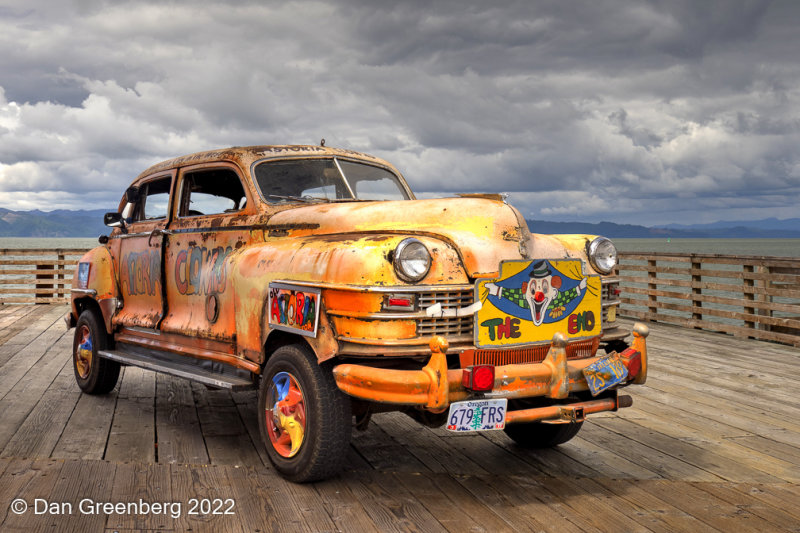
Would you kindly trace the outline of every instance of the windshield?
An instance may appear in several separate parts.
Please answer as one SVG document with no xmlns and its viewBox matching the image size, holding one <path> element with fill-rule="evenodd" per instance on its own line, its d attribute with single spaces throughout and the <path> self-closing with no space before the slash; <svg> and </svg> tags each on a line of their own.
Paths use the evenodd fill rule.
<svg viewBox="0 0 800 533">
<path fill-rule="evenodd" d="M 361 163 L 335 159 L 318 159 L 267 161 L 259 163 L 254 169 L 255 179 L 264 199 L 271 203 L 298 201 L 396 200 L 409 199 L 396 175 L 386 169 Z"/>
</svg>

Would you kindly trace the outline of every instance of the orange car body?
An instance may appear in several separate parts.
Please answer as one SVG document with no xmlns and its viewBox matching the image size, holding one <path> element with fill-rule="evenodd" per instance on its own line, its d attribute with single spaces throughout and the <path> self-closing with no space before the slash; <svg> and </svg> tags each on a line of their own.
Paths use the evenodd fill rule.
<svg viewBox="0 0 800 533">
<path fill-rule="evenodd" d="M 83 309 L 97 309 L 113 341 L 234 368 L 256 379 L 273 347 L 292 339 L 307 344 L 320 363 L 333 359 L 333 373 L 339 389 L 358 401 L 388 409 L 417 409 L 440 413 L 452 402 L 477 396 L 462 384 L 464 369 L 481 363 L 496 367 L 492 394 L 509 398 L 545 397 L 553 404 L 509 415 L 509 421 L 572 420 L 597 410 L 613 410 L 625 404 L 614 395 L 596 399 L 573 396 L 588 390 L 585 368 L 603 358 L 597 347 L 626 348 L 618 343 L 629 333 L 616 326 L 618 279 L 596 271 L 586 249 L 595 237 L 583 235 L 546 235 L 531 233 L 522 215 L 498 195 L 463 195 L 453 198 L 417 200 L 397 170 L 387 162 L 365 154 L 318 146 L 265 146 L 204 152 L 170 160 L 147 169 L 132 184 L 147 204 L 139 209 L 123 197 L 118 209 L 124 223 L 112 231 L 107 241 L 84 256 L 74 279 L 69 323 L 74 324 Z M 318 201 L 272 195 L 261 186 L 254 169 L 266 162 L 334 160 L 384 169 L 396 177 L 401 199 L 385 201 Z M 504 317 L 498 303 L 512 290 L 500 287 L 502 264 L 535 282 L 534 260 L 569 262 L 575 272 L 573 293 L 585 291 L 583 275 L 595 294 L 594 311 L 564 315 L 563 328 L 552 321 L 545 337 L 536 334 L 535 319 Z M 213 190 L 209 176 L 240 183 L 241 195 L 229 209 L 211 213 L 193 209 L 192 190 Z M 398 274 L 395 254 L 404 239 L 416 239 L 429 251 L 429 267 L 419 281 L 406 281 Z M 634 346 L 619 356 L 632 373 L 619 387 L 646 379 L 645 327 L 635 331 Z M 477 284 L 490 294 L 500 318 L 477 319 L 476 302 L 488 302 L 476 289 Z M 591 335 L 572 334 L 566 330 L 582 328 Z M 493 345 L 495 332 L 505 344 Z M 572 395 L 572 401 L 556 405 Z"/>
</svg>

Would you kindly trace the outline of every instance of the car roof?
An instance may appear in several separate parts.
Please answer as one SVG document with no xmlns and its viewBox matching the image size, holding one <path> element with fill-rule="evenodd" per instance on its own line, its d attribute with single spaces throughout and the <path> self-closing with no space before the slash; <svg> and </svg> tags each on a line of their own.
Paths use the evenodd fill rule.
<svg viewBox="0 0 800 533">
<path fill-rule="evenodd" d="M 230 162 L 238 165 L 243 169 L 247 169 L 255 161 L 266 159 L 289 159 L 301 157 L 340 157 L 357 159 L 389 168 L 396 174 L 400 174 L 395 167 L 386 161 L 371 155 L 352 150 L 310 145 L 262 145 L 264 146 L 233 147 L 200 152 L 170 159 L 153 165 L 140 174 L 137 180 L 161 171 L 198 164 L 218 162 Z"/>
</svg>

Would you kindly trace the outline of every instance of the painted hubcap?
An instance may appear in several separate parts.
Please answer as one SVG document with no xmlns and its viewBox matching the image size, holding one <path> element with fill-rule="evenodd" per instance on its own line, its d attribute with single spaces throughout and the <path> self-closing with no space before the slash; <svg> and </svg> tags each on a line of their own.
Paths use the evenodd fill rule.
<svg viewBox="0 0 800 533">
<path fill-rule="evenodd" d="M 75 359 L 76 368 L 79 376 L 83 379 L 87 379 L 91 370 L 92 358 L 92 339 L 90 330 L 87 325 L 82 325 L 79 331 L 79 343 L 76 350 Z"/>
<path fill-rule="evenodd" d="M 303 392 L 294 376 L 286 372 L 280 372 L 273 377 L 267 397 L 265 413 L 267 430 L 271 442 L 275 450 L 282 456 L 288 458 L 293 457 L 299 450 L 304 439 L 306 423 L 306 413 Z"/>
</svg>

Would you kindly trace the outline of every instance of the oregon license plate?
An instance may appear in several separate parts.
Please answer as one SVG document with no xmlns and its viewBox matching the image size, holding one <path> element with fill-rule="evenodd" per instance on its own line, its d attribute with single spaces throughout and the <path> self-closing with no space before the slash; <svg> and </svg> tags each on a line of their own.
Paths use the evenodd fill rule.
<svg viewBox="0 0 800 533">
<path fill-rule="evenodd" d="M 621 359 L 618 354 L 614 353 L 584 368 L 583 372 L 592 395 L 595 396 L 611 387 L 620 383 L 628 376 L 628 372 Z"/>
<path fill-rule="evenodd" d="M 507 410 L 507 399 L 487 399 L 483 400 L 471 400 L 451 403 L 448 415 L 447 430 L 457 432 L 500 430 L 504 429 Z"/>
</svg>

